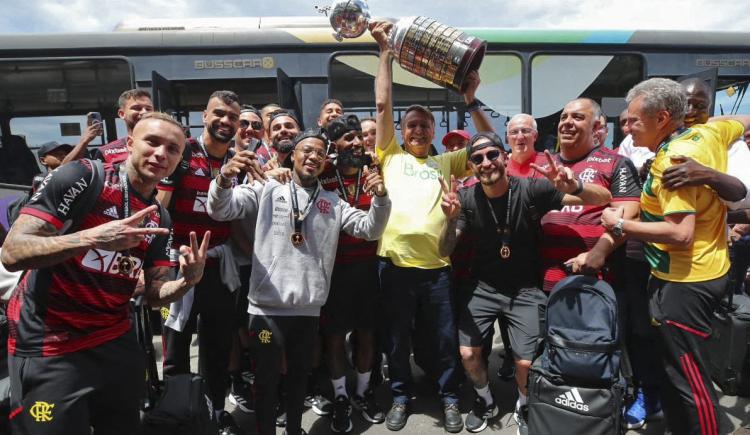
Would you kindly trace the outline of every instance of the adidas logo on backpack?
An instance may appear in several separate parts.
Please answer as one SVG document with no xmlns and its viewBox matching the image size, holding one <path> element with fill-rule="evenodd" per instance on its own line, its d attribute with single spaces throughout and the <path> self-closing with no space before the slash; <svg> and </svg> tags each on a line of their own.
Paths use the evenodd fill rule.
<svg viewBox="0 0 750 435">
<path fill-rule="evenodd" d="M 562 394 L 555 398 L 555 403 L 581 411 L 588 412 L 590 407 L 586 404 L 585 404 L 577 388 L 573 387 L 567 393 Z"/>
</svg>

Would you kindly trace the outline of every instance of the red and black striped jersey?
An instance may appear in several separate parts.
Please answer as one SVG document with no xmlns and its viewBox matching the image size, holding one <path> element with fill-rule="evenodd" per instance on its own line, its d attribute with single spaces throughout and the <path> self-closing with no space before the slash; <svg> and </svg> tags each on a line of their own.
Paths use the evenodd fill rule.
<svg viewBox="0 0 750 435">
<path fill-rule="evenodd" d="M 128 158 L 129 154 L 126 141 L 126 136 L 115 140 L 94 150 L 92 158 L 103 161 L 103 162 L 113 164 L 123 162 Z"/>
<path fill-rule="evenodd" d="M 10 329 L 8 348 L 11 354 L 22 356 L 54 356 L 94 347 L 114 339 L 128 332 L 131 326 L 130 306 L 129 301 L 134 290 L 141 270 L 159 266 L 169 266 L 169 236 L 147 236 L 141 244 L 125 253 L 93 248 L 53 266 L 29 271 L 24 276 L 11 297 L 7 312 Z M 123 217 L 123 196 L 117 166 L 105 165 L 104 179 L 94 179 L 91 161 L 83 159 L 64 165 L 51 173 L 21 213 L 39 218 L 52 225 L 62 232 L 86 230 Z M 169 215 L 161 206 L 157 211 L 146 217 L 142 224 L 147 227 L 170 227 Z M 157 202 L 154 198 L 143 198 L 131 188 L 128 192 L 131 213 L 135 213 Z M 119 271 L 118 260 L 128 254 L 134 261 L 133 270 L 126 274 Z M 101 192 L 92 204 L 83 204 L 88 189 L 94 189 L 97 183 L 104 183 Z M 86 206 L 91 210 L 73 220 L 73 210 Z"/>
<path fill-rule="evenodd" d="M 319 176 L 319 180 L 324 189 L 330 191 L 336 191 L 341 198 L 346 200 L 351 205 L 361 210 L 368 211 L 373 197 L 364 191 L 365 176 L 361 175 L 359 183 L 358 184 L 356 175 L 349 176 L 339 173 L 345 189 L 345 195 L 341 190 L 341 186 L 336 175 L 336 169 L 334 165 L 327 161 L 324 172 Z M 341 231 L 339 237 L 336 259 L 336 264 L 344 264 L 358 261 L 375 259 L 377 246 L 377 241 L 368 241 L 351 236 Z M 359 194 L 357 199 L 357 192 L 359 189 Z"/>
<path fill-rule="evenodd" d="M 173 248 L 178 250 L 181 245 L 190 245 L 189 232 L 195 231 L 200 241 L 206 231 L 211 231 L 210 247 L 222 245 L 229 238 L 231 231 L 231 223 L 216 221 L 209 216 L 207 210 L 208 192 L 210 183 L 218 174 L 226 159 L 216 158 L 205 153 L 197 140 L 190 138 L 186 145 L 191 151 L 189 163 L 185 168 L 179 168 L 170 176 L 162 180 L 157 187 L 160 190 L 172 191 L 170 213 L 172 218 L 174 235 Z M 230 157 L 228 150 L 227 159 Z"/>
<path fill-rule="evenodd" d="M 605 231 L 601 224 L 601 214 L 606 206 L 564 206 L 560 211 L 551 211 L 542 217 L 541 221 L 543 237 L 541 252 L 545 291 L 550 291 L 557 282 L 567 276 L 563 264 L 567 260 L 591 249 Z M 564 161 L 559 154 L 554 155 L 555 160 L 567 167 L 571 168 L 580 181 L 600 185 L 610 190 L 614 201 L 639 201 L 641 191 L 638 180 L 638 173 L 631 161 L 604 147 L 597 147 L 579 161 Z M 537 173 L 538 179 L 543 176 Z"/>
</svg>

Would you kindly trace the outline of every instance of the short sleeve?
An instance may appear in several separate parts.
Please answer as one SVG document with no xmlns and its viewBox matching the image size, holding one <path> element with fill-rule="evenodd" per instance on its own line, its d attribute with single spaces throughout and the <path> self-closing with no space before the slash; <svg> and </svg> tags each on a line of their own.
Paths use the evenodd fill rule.
<svg viewBox="0 0 750 435">
<path fill-rule="evenodd" d="M 395 132 L 391 140 L 388 144 L 384 150 L 376 146 L 376 151 L 378 158 L 381 162 L 387 157 L 393 155 L 397 153 L 401 150 L 397 142 Z"/>
<path fill-rule="evenodd" d="M 84 159 L 74 161 L 62 166 L 48 174 L 24 208 L 19 213 L 35 216 L 51 224 L 60 230 L 76 208 L 79 198 L 85 197 L 84 193 L 88 190 L 93 188 L 92 183 L 93 173 L 92 162 Z"/>
<path fill-rule="evenodd" d="M 627 201 L 632 200 L 636 201 L 640 200 L 641 190 L 640 178 L 633 162 L 627 158 L 619 158 L 615 166 L 610 185 L 610 190 L 612 195 L 613 201 L 623 200 Z"/>
<path fill-rule="evenodd" d="M 450 166 L 451 174 L 458 178 L 463 177 L 468 173 L 467 164 L 467 151 L 465 147 L 460 150 L 451 152 L 444 154 L 445 158 L 450 158 Z"/>
<path fill-rule="evenodd" d="M 672 214 L 691 214 L 696 212 L 697 208 L 697 189 L 700 187 L 692 186 L 690 187 L 685 187 L 670 191 L 664 188 L 660 189 L 657 196 L 664 216 Z"/>
<path fill-rule="evenodd" d="M 565 195 L 563 192 L 558 191 L 550 181 L 546 179 L 527 179 L 528 183 L 529 195 L 534 205 L 542 216 L 543 215 L 552 210 L 560 210 L 563 206 L 562 202 Z"/>
<path fill-rule="evenodd" d="M 705 124 L 705 127 L 712 129 L 718 136 L 722 144 L 729 150 L 733 143 L 743 135 L 745 130 L 744 125 L 738 121 L 734 120 L 723 120 L 719 121 L 711 122 Z"/>
</svg>

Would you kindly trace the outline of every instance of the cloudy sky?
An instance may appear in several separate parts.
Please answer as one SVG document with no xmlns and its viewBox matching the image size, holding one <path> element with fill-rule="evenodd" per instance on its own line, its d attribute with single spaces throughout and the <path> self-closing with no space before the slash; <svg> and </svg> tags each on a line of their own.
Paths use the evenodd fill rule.
<svg viewBox="0 0 750 435">
<path fill-rule="evenodd" d="M 746 1 L 712 0 L 580 0 L 570 1 L 548 0 L 370 0 L 372 15 L 394 17 L 416 15 L 427 15 L 447 24 L 460 27 L 497 27 L 607 29 L 749 30 L 750 5 Z M 36 33 L 86 31 L 111 31 L 121 20 L 139 18 L 158 18 L 316 15 L 313 5 L 328 5 L 329 0 L 241 0 L 220 2 L 187 0 L 0 0 L 3 9 L 0 15 L 0 33 Z"/>
</svg>

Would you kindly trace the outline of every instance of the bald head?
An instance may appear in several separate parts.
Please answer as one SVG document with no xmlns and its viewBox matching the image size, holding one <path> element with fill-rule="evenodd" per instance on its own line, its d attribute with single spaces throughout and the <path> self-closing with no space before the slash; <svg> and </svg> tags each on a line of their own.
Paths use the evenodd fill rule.
<svg viewBox="0 0 750 435">
<path fill-rule="evenodd" d="M 684 121 L 686 128 L 696 124 L 703 124 L 707 122 L 710 116 L 709 110 L 710 110 L 712 99 L 711 89 L 705 81 L 696 78 L 692 78 L 680 83 L 685 92 L 687 99 L 687 110 Z"/>
</svg>

